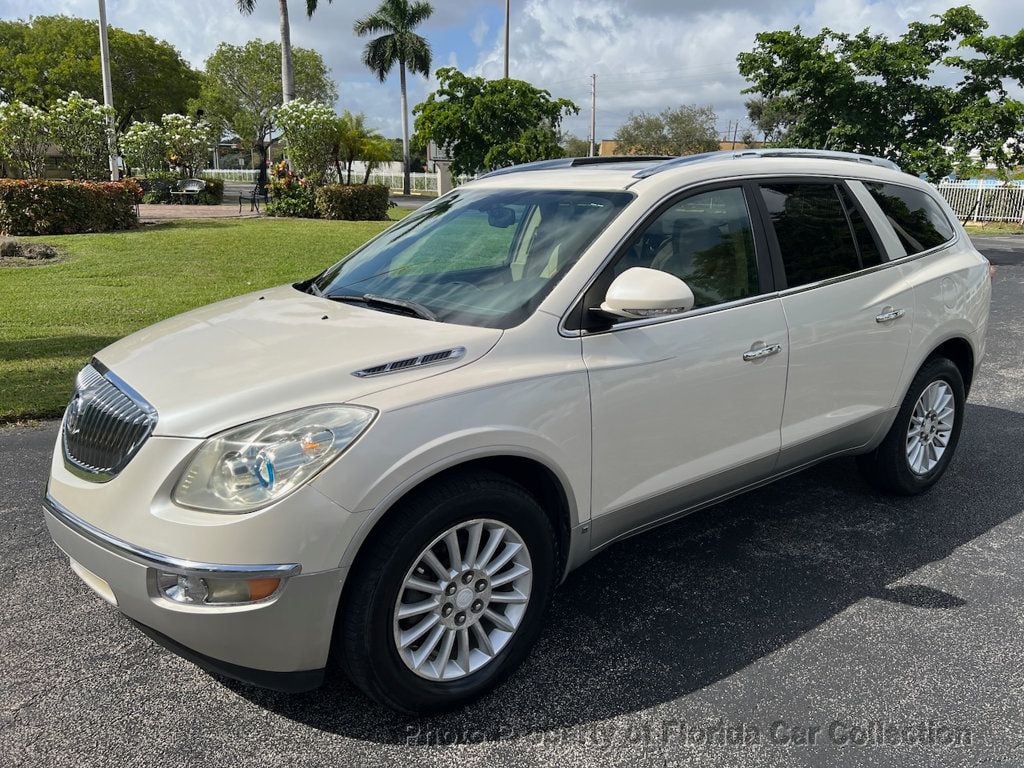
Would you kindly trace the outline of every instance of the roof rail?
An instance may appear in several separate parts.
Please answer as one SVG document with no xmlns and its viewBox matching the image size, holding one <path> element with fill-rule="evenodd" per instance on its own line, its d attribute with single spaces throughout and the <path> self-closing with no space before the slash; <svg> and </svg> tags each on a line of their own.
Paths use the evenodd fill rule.
<svg viewBox="0 0 1024 768">
<path fill-rule="evenodd" d="M 604 156 L 550 159 L 538 161 L 501 168 L 482 175 L 477 178 L 482 179 L 523 172 L 537 171 L 589 166 L 666 161 L 671 160 L 671 156 L 659 156 L 645 155 L 643 156 Z"/>
<path fill-rule="evenodd" d="M 790 148 L 780 148 L 776 149 L 750 149 L 737 152 L 729 151 L 711 152 L 675 158 L 649 168 L 642 169 L 635 174 L 634 178 L 643 179 L 671 169 L 690 164 L 730 158 L 737 159 L 764 158 L 793 158 L 838 160 L 868 164 L 899 171 L 900 167 L 892 161 L 884 158 L 856 153 L 826 150 Z"/>
</svg>

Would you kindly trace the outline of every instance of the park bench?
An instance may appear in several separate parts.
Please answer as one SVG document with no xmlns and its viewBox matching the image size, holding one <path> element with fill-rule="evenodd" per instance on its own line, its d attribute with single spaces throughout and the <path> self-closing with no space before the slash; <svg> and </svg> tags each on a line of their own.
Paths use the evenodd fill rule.
<svg viewBox="0 0 1024 768">
<path fill-rule="evenodd" d="M 250 202 L 250 212 L 259 212 L 259 205 L 261 198 L 265 204 L 269 202 L 269 193 L 266 187 L 261 188 L 258 184 L 247 192 L 243 192 L 239 194 L 239 214 L 241 214 L 243 202 Z"/>
<path fill-rule="evenodd" d="M 198 203 L 198 196 L 205 188 L 206 182 L 200 179 L 182 179 L 176 185 L 174 189 L 169 193 L 183 203 L 188 197 L 192 197 L 194 203 Z"/>
</svg>

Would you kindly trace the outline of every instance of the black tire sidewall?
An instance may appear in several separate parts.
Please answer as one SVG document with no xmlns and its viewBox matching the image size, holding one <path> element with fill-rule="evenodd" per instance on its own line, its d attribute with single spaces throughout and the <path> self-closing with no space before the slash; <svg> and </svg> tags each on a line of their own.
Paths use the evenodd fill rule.
<svg viewBox="0 0 1024 768">
<path fill-rule="evenodd" d="M 376 584 L 362 584 L 360 588 L 370 587 L 371 593 L 363 615 L 365 643 L 361 650 L 376 692 L 395 708 L 416 713 L 441 711 L 459 706 L 498 685 L 520 664 L 542 628 L 543 615 L 554 584 L 557 558 L 554 536 L 546 514 L 529 494 L 511 482 L 468 483 L 456 496 L 440 499 L 421 499 L 417 505 L 418 519 L 405 531 L 390 542 L 391 552 L 385 559 Z M 404 577 L 426 545 L 454 525 L 474 519 L 492 519 L 512 527 L 525 543 L 531 559 L 532 585 L 527 611 L 515 634 L 494 660 L 476 672 L 454 681 L 438 682 L 419 677 L 406 666 L 395 645 L 393 633 L 394 609 Z"/>
<path fill-rule="evenodd" d="M 966 401 L 963 380 L 958 368 L 948 359 L 936 358 L 925 365 L 914 379 L 887 440 L 888 455 L 885 460 L 894 462 L 894 478 L 901 492 L 913 494 L 923 492 L 935 484 L 944 474 L 955 453 L 962 428 Z M 911 469 L 906 451 L 906 438 L 914 408 L 923 392 L 936 381 L 942 381 L 948 384 L 953 392 L 955 408 L 954 422 L 949 441 L 943 454 L 936 466 L 925 475 L 917 474 Z"/>
</svg>

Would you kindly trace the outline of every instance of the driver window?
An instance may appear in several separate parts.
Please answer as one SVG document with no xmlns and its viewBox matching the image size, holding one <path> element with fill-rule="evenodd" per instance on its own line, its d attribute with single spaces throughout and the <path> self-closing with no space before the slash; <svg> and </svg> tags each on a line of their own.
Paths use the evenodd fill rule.
<svg viewBox="0 0 1024 768">
<path fill-rule="evenodd" d="M 674 205 L 645 227 L 616 266 L 616 275 L 632 267 L 646 267 L 667 272 L 685 281 L 695 296 L 695 308 L 703 308 L 756 295 L 760 292 L 752 227 L 743 189 L 738 187 L 711 191 L 688 197 Z"/>
</svg>

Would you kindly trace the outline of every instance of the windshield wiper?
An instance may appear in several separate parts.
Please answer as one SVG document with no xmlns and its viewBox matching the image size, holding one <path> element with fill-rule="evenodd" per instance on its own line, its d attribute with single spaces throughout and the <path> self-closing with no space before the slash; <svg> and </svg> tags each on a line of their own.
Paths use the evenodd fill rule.
<svg viewBox="0 0 1024 768">
<path fill-rule="evenodd" d="M 436 314 L 423 305 L 413 301 L 395 298 L 385 297 L 367 293 L 360 295 L 341 294 L 324 296 L 332 301 L 347 302 L 356 302 L 365 304 L 369 307 L 375 307 L 388 310 L 398 309 L 408 314 L 427 320 L 437 322 L 438 318 Z"/>
</svg>

